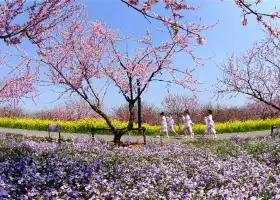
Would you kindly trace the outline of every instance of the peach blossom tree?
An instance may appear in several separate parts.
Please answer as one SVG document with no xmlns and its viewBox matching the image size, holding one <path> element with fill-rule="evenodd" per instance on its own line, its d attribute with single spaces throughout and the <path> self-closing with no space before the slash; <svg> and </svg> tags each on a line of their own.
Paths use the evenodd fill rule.
<svg viewBox="0 0 280 200">
<path fill-rule="evenodd" d="M 254 0 L 254 2 L 247 0 L 235 0 L 236 5 L 242 10 L 242 14 L 243 18 L 242 21 L 242 25 L 245 26 L 249 23 L 248 18 L 248 16 L 254 16 L 259 23 L 265 28 L 265 30 L 278 40 L 280 39 L 280 35 L 278 30 L 277 27 L 277 23 L 280 18 L 280 14 L 276 7 L 270 10 L 272 11 L 268 12 L 263 12 L 261 11 L 261 7 L 264 2 L 264 0 Z"/>
<path fill-rule="evenodd" d="M 73 17 L 69 22 L 64 24 L 58 28 L 56 33 L 43 44 L 40 50 L 40 59 L 43 64 L 41 67 L 46 67 L 49 71 L 48 81 L 55 85 L 64 88 L 60 95 L 70 94 L 74 94 L 78 95 L 87 102 L 94 111 L 107 122 L 108 126 L 115 135 L 114 142 L 119 144 L 122 135 L 129 131 L 133 128 L 135 109 L 135 104 L 142 94 L 148 91 L 150 84 L 157 82 L 162 82 L 168 85 L 176 84 L 181 86 L 186 89 L 195 90 L 194 85 L 199 82 L 193 78 L 192 73 L 193 69 L 183 68 L 177 68 L 172 62 L 173 57 L 179 52 L 181 52 L 191 56 L 195 62 L 200 63 L 200 58 L 195 56 L 194 47 L 200 45 L 202 42 L 195 37 L 210 26 L 197 26 L 191 31 L 196 31 L 196 35 L 179 33 L 173 35 L 171 39 L 158 44 L 154 40 L 149 30 L 146 31 L 146 35 L 141 39 L 135 39 L 131 37 L 121 37 L 119 32 L 104 24 L 97 21 L 91 22 L 79 17 Z M 102 103 L 108 89 L 108 85 L 117 89 L 127 103 L 129 112 L 129 117 L 127 126 L 120 129 L 115 126 L 104 109 L 102 109 Z M 133 43 L 139 47 L 132 50 L 128 48 L 120 48 L 120 44 L 125 42 L 130 44 Z M 165 31 L 159 30 L 159 34 Z M 139 88 L 140 93 L 136 92 Z M 168 26 L 166 32 L 168 34 Z"/>
<path fill-rule="evenodd" d="M 274 36 L 269 36 L 269 37 L 259 42 L 251 49 L 247 51 L 242 55 L 238 57 L 232 56 L 228 59 L 228 62 L 221 65 L 221 69 L 223 73 L 222 77 L 218 79 L 216 91 L 216 95 L 223 95 L 228 94 L 233 97 L 239 94 L 245 95 L 250 99 L 263 103 L 279 111 L 280 109 L 280 79 L 279 42 Z"/>
<path fill-rule="evenodd" d="M 66 20 L 81 9 L 81 5 L 75 4 L 76 0 L 43 0 L 45 1 L 33 0 L 28 1 L 24 0 L 5 0 L 0 2 L 0 14 L 1 18 L 0 23 L 0 38 L 7 47 L 17 47 L 13 50 L 18 50 L 18 45 L 22 44 L 24 39 L 28 39 L 32 43 L 38 45 L 47 38 L 50 31 L 60 23 Z M 31 67 L 31 60 L 26 58 L 26 53 L 23 53 L 22 50 L 16 51 L 22 56 L 16 56 L 15 60 L 20 60 L 19 63 L 14 66 L 9 62 L 13 57 L 13 51 L 4 50 L 4 48 L 0 48 L 0 66 L 10 72 L 4 75 L 1 74 L 2 84 L 0 87 L 0 103 L 9 102 L 13 99 L 19 100 L 22 97 L 28 95 L 36 95 L 36 89 L 34 83 L 39 73 Z"/>
</svg>

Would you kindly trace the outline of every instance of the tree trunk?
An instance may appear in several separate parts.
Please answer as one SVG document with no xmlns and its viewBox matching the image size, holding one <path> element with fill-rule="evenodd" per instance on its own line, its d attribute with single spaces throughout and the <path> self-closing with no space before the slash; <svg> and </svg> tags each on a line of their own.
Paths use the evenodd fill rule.
<svg viewBox="0 0 280 200">
<path fill-rule="evenodd" d="M 118 145 L 120 145 L 121 139 L 122 136 L 126 133 L 133 128 L 134 118 L 134 102 L 129 102 L 129 120 L 128 124 L 126 128 L 122 130 L 117 130 L 113 131 L 114 135 L 114 139 L 113 142 Z"/>
<path fill-rule="evenodd" d="M 114 133 L 114 139 L 113 140 L 114 144 L 119 145 L 120 145 L 121 141 L 121 138 L 123 134 L 121 131 L 117 131 L 115 132 Z"/>
</svg>

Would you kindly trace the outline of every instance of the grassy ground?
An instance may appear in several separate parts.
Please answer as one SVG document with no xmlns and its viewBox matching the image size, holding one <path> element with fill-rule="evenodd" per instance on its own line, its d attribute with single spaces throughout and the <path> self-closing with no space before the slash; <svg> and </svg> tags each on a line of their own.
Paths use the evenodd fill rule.
<svg viewBox="0 0 280 200">
<path fill-rule="evenodd" d="M 205 149 L 216 155 L 220 157 L 225 157 L 229 156 L 233 157 L 237 157 L 244 153 L 250 155 L 254 157 L 258 157 L 260 155 L 269 154 L 273 157 L 275 157 L 275 160 L 279 165 L 280 161 L 280 152 L 279 137 L 276 140 L 269 137 L 246 138 L 244 139 L 234 137 L 231 139 L 209 140 L 204 140 L 188 141 L 184 143 L 188 146 L 191 146 L 196 148 Z"/>
</svg>

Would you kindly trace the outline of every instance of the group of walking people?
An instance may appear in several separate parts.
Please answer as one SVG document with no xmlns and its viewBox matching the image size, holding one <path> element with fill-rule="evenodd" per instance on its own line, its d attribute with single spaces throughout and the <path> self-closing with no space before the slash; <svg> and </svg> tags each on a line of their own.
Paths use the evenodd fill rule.
<svg viewBox="0 0 280 200">
<path fill-rule="evenodd" d="M 176 136 L 179 136 L 177 132 L 175 131 L 174 126 L 174 120 L 172 116 L 173 115 L 165 116 L 164 112 L 163 112 L 159 115 L 161 115 L 161 131 L 160 129 L 161 134 L 165 132 L 165 136 L 169 138 L 169 132 L 173 132 Z M 184 124 L 183 132 L 184 134 L 184 138 L 187 138 L 188 133 L 190 136 L 190 138 L 194 138 L 194 134 L 192 129 L 192 125 L 194 124 L 191 119 L 190 116 L 189 110 L 186 110 L 182 116 L 182 120 Z M 208 110 L 204 120 L 206 124 L 206 129 L 202 137 L 206 134 L 213 134 L 213 138 L 217 138 L 216 133 L 214 126 L 214 122 L 212 116 L 212 110 Z"/>
</svg>

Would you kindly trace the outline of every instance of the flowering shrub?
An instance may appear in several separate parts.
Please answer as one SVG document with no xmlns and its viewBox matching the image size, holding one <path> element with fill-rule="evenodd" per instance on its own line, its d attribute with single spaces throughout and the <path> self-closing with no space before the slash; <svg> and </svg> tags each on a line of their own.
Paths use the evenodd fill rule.
<svg viewBox="0 0 280 200">
<path fill-rule="evenodd" d="M 19 107 L 16 107 L 12 108 L 8 106 L 1 106 L 0 109 L 0 117 L 24 117 L 26 113 Z"/>
<path fill-rule="evenodd" d="M 60 124 L 62 132 L 75 133 L 88 133 L 90 128 L 106 128 L 108 127 L 106 123 L 103 119 L 93 118 L 87 118 L 75 121 L 64 121 L 60 120 L 56 121 L 52 120 L 32 119 L 18 118 L 10 118 L 0 117 L 0 127 L 13 128 L 32 130 L 47 131 L 48 124 Z M 263 130 L 267 130 L 271 128 L 271 125 L 280 124 L 280 117 L 275 119 L 258 120 L 238 121 L 232 121 L 224 123 L 216 123 L 215 128 L 218 133 L 225 133 L 246 132 Z M 147 128 L 146 135 L 154 135 L 159 134 L 160 126 L 152 126 L 144 122 L 143 127 Z M 196 124 L 192 127 L 195 134 L 200 134 L 204 133 L 205 129 L 205 124 Z M 116 127 L 121 128 L 125 127 L 128 123 L 124 121 L 122 122 L 115 120 L 111 120 Z M 112 134 L 108 131 L 104 131 L 98 130 L 94 132 L 97 134 Z M 176 124 L 175 129 L 176 131 L 181 132 L 182 130 Z M 139 133 L 136 131 L 131 131 L 130 134 L 132 135 Z M 134 127 L 137 128 L 137 124 L 134 124 Z"/>
<path fill-rule="evenodd" d="M 77 137 L 70 141 L 61 143 L 42 141 L 31 141 L 29 138 L 0 134 L 0 199 L 7 199 L 105 199 L 251 199 L 279 199 L 280 187 L 279 166 L 270 164 L 271 161 L 280 158 L 271 154 L 266 147 L 275 148 L 279 151 L 279 141 L 267 140 L 253 140 L 251 147 L 265 142 L 266 146 L 262 151 L 253 153 L 238 151 L 237 157 L 228 155 L 223 156 L 215 155 L 215 151 L 191 146 L 170 144 L 162 147 L 155 144 L 149 144 L 145 146 L 136 148 L 117 148 L 106 142 L 85 137 Z M 234 143 L 229 139 L 230 146 L 243 145 Z M 225 145 L 225 140 L 220 142 Z M 250 143 L 250 140 L 243 143 Z"/>
<path fill-rule="evenodd" d="M 155 125 L 159 124 L 161 119 L 160 120 L 159 114 L 161 111 L 155 106 L 146 102 L 142 102 L 141 113 L 142 111 L 142 123 L 148 123 L 151 125 Z M 127 105 L 123 105 L 113 108 L 113 112 L 112 117 L 119 121 L 128 121 L 129 119 L 129 110 L 127 107 Z M 134 122 L 137 123 L 138 121 L 138 114 L 135 114 L 135 117 Z M 138 108 L 138 106 L 136 106 L 136 111 Z"/>
<path fill-rule="evenodd" d="M 182 95 L 174 95 L 172 96 L 167 96 L 162 103 L 163 105 L 163 109 L 161 109 L 152 104 L 146 102 L 142 102 L 142 122 L 147 123 L 151 125 L 155 125 L 159 124 L 161 120 L 158 114 L 163 111 L 167 114 L 172 114 L 177 123 L 182 123 L 182 114 L 185 109 L 189 109 L 190 111 L 192 120 L 197 123 L 203 123 L 205 115 L 208 109 L 213 110 L 213 116 L 216 122 L 223 123 L 229 121 L 233 121 L 238 120 L 242 121 L 272 118 L 276 118 L 280 116 L 280 112 L 270 106 L 263 104 L 265 103 L 250 101 L 241 107 L 237 107 L 217 105 L 203 105 L 197 102 L 197 100 Z M 54 108 L 31 113 L 19 107 L 15 107 L 4 106 L 0 107 L 0 117 L 36 118 L 40 119 L 72 121 L 88 118 L 94 118 L 98 116 L 89 106 L 86 102 L 79 100 L 71 99 L 66 102 Z M 129 118 L 129 111 L 126 105 L 122 105 L 113 108 L 113 110 L 111 117 L 119 121 L 127 121 Z M 137 111 L 134 118 L 136 124 L 138 120 Z"/>
<path fill-rule="evenodd" d="M 42 111 L 35 113 L 30 114 L 32 113 L 27 114 L 28 118 L 36 118 L 52 120 L 58 120 L 73 121 L 82 119 L 88 117 L 96 117 L 97 115 L 90 107 L 85 101 L 78 100 L 74 99 L 69 99 L 69 100 L 62 104 L 52 109 L 47 109 L 49 110 Z"/>
</svg>

